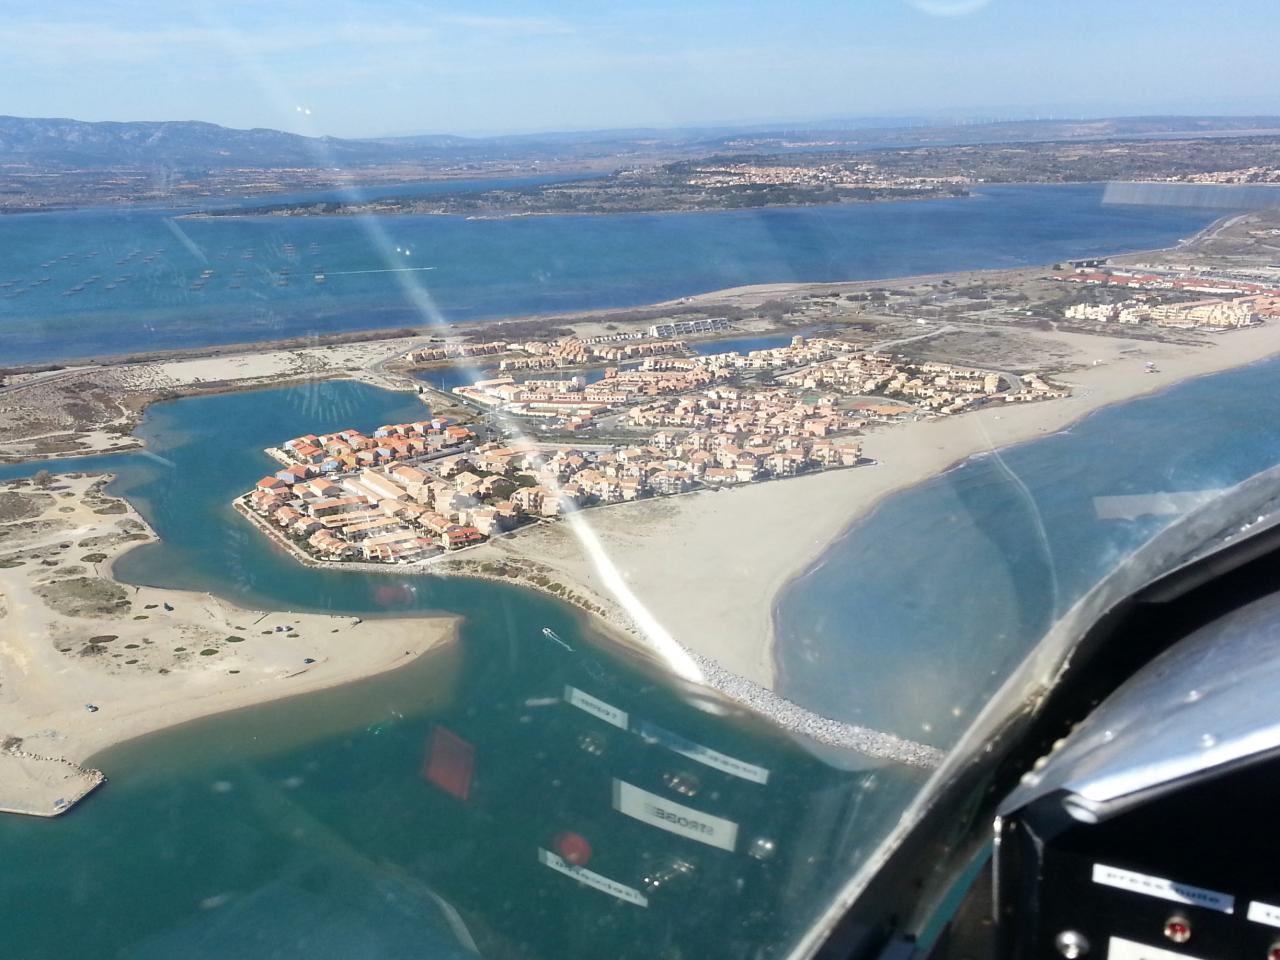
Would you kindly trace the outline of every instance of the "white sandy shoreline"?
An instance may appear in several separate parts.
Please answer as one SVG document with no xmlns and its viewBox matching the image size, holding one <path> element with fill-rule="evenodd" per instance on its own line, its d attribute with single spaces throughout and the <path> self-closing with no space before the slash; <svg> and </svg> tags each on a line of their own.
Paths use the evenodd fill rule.
<svg viewBox="0 0 1280 960">
<path fill-rule="evenodd" d="M 1073 348 L 1079 363 L 1092 364 L 1054 378 L 1074 389 L 1069 399 L 991 407 L 960 416 L 880 428 L 863 439 L 864 455 L 878 461 L 875 466 L 821 472 L 797 478 L 587 511 L 580 514 L 631 592 L 660 626 L 686 648 L 769 690 L 776 686 L 773 619 L 778 596 L 795 579 L 821 563 L 831 546 L 889 495 L 931 479 L 973 457 L 1055 433 L 1101 409 L 1198 377 L 1254 363 L 1280 353 L 1280 324 L 1218 334 L 1206 345 L 1194 346 L 1063 333 L 1041 334 Z M 468 561 L 535 559 L 575 592 L 600 599 L 621 627 L 640 632 L 606 584 L 609 578 L 592 562 L 565 523 L 544 526 L 468 551 Z M 1148 361 L 1157 365 L 1155 373 L 1145 372 Z"/>
</svg>

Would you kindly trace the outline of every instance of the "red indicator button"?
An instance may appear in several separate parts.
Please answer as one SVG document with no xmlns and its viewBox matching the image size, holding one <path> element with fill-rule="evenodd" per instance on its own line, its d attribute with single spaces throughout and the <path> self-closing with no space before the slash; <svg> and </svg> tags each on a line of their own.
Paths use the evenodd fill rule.
<svg viewBox="0 0 1280 960">
<path fill-rule="evenodd" d="M 442 726 L 438 725 L 432 731 L 422 775 L 428 781 L 447 793 L 463 801 L 468 800 L 471 790 L 475 759 L 473 745 Z"/>
<path fill-rule="evenodd" d="M 583 866 L 591 859 L 592 851 L 590 843 L 581 835 L 571 831 L 565 831 L 555 837 L 552 844 L 555 851 L 565 862 L 574 866 Z"/>
<path fill-rule="evenodd" d="M 1173 916 L 1167 920 L 1163 928 L 1164 936 L 1172 942 L 1180 944 L 1187 942 L 1191 936 L 1191 928 L 1190 921 L 1182 916 Z"/>
</svg>

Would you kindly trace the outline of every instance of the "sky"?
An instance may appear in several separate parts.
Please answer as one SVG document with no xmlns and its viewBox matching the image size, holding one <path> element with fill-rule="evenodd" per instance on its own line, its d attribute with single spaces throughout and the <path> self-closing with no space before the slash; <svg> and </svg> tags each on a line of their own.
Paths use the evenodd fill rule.
<svg viewBox="0 0 1280 960">
<path fill-rule="evenodd" d="M 413 0 L 267 0 L 216 2 L 177 0 L 0 0 L 0 114 L 103 120 L 205 120 L 237 128 L 270 127 L 299 133 L 357 137 L 423 133 L 486 134 L 573 130 L 796 122 L 872 117 L 972 118 L 1190 113 L 1280 114 L 1280 64 L 1272 39 L 1280 34 L 1280 4 L 1273 0 L 1163 0 L 791 0 L 771 4 L 719 0 L 428 2 Z"/>
</svg>

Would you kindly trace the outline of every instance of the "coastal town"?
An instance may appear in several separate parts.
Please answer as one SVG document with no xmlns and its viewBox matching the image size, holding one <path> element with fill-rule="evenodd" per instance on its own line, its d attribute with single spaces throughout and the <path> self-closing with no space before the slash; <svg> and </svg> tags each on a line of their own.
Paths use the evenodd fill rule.
<svg viewBox="0 0 1280 960">
<path fill-rule="evenodd" d="M 784 322 L 816 324 L 828 335 L 793 334 L 778 345 L 715 352 L 716 339 L 762 329 L 739 311 L 687 308 L 641 317 L 629 324 L 576 325 L 568 330 L 536 330 L 528 337 L 493 338 L 501 324 L 472 335 L 415 342 L 393 359 L 394 370 L 422 373 L 417 391 L 427 407 L 421 420 L 300 436 L 267 451 L 280 467 L 236 501 L 240 511 L 305 562 L 425 565 L 528 527 L 546 525 L 578 511 L 703 491 L 741 487 L 878 462 L 862 454 L 864 437 L 900 424 L 937 420 L 996 405 L 1007 407 L 1069 397 L 1071 389 L 1044 373 L 994 353 L 989 366 L 931 358 L 927 351 L 878 348 L 838 322 L 896 324 L 901 344 L 924 340 L 936 349 L 964 331 L 937 321 L 982 322 L 986 313 L 931 314 L 946 281 L 895 290 L 807 295 L 792 300 Z M 1280 314 L 1280 277 L 1265 267 L 1207 259 L 1174 263 L 1087 257 L 1018 281 L 1044 304 L 1054 302 L 1063 329 L 1109 337 L 1108 328 L 1142 331 L 1139 336 L 1166 339 L 1190 331 L 1214 333 L 1258 326 Z M 979 295 L 953 286 L 945 302 L 986 310 L 1019 297 L 992 279 Z M 432 371 L 469 371 L 472 381 L 445 387 L 430 386 Z M 912 336 L 908 322 L 927 329 Z"/>
<path fill-rule="evenodd" d="M 1261 706 L 1280 564 L 1280 68 L 1274 54 L 1280 4 L 1030 4 L 945 0 L 759 8 L 702 4 L 182 3 L 131 0 L 6 7 L 0 152 L 0 250 L 0 852 L 7 863 L 3 960 L 427 957 L 496 960 L 936 960 L 1054 953 L 1072 960 L 1207 960 L 1237 946 L 1280 960 L 1280 897 L 1264 875 L 1273 717 Z M 1172 844 L 1156 829 L 1199 813 L 1192 842 Z"/>
<path fill-rule="evenodd" d="M 1275 354 L 1280 277 L 1274 214 L 1227 218 L 1175 250 L 1065 261 L 1060 264 L 873 280 L 737 288 L 634 308 L 452 324 L 420 330 L 165 353 L 0 371 L 0 455 L 17 461 L 141 447 L 133 432 L 150 403 L 232 391 L 288 388 L 306 400 L 305 434 L 262 434 L 274 464 L 250 491 L 241 492 L 260 472 L 244 473 L 222 494 L 254 528 L 307 566 L 504 580 L 547 592 L 601 618 L 627 644 L 650 636 L 633 600 L 693 656 L 708 684 L 814 740 L 869 749 L 865 730 L 847 730 L 774 695 L 772 608 L 781 589 L 880 501 L 983 451 L 1052 434 L 1101 407 Z M 114 676 L 190 674 L 195 685 L 217 665 L 231 688 L 250 672 L 237 660 L 251 636 L 283 658 L 305 639 L 305 676 L 272 659 L 282 683 L 366 669 L 340 646 L 360 618 L 313 624 L 292 613 L 262 626 L 173 590 L 134 597 L 107 634 L 91 617 L 75 621 L 84 643 L 54 651 L 82 666 L 86 685 L 108 666 Z M 326 399 L 347 389 L 399 391 L 394 421 L 361 420 Z M 46 589 L 53 561 L 10 540 L 14 566 L 4 593 Z M 87 703 L 110 710 L 106 692 L 95 688 L 58 707 L 71 717 Z M 188 613 L 207 629 L 192 643 L 186 632 L 156 652 Z M 85 758 L 30 736 L 22 749 L 41 756 Z M 69 507 L 56 499 L 42 516 L 13 525 L 44 524 Z M 111 553 L 106 554 L 92 590 L 109 590 Z M 397 633 L 377 658 L 414 649 Z M 597 553 L 586 550 L 574 517 L 586 519 Z M 162 443 L 141 455 L 170 470 Z M 59 524 L 49 536 L 89 549 Z M 119 629 L 126 620 L 139 631 L 137 643 Z M 119 655 L 98 648 L 119 635 Z M 728 585 L 707 584 L 713 568 Z"/>
<path fill-rule="evenodd" d="M 528 524 L 550 521 L 587 508 L 775 480 L 863 463 L 860 436 L 872 427 L 955 414 L 987 404 L 1048 400 L 1068 394 L 1036 375 L 1018 376 L 936 362 L 919 364 L 886 355 L 862 352 L 851 341 L 797 336 L 785 347 L 684 357 L 667 350 L 679 342 L 616 347 L 570 339 L 554 345 L 493 343 L 440 349 L 470 356 L 495 356 L 512 351 L 560 359 L 644 357 L 634 369 L 607 368 L 600 380 L 515 380 L 507 375 L 453 388 L 456 395 L 504 416 L 504 439 L 486 439 L 493 427 L 452 422 L 445 416 L 380 426 L 367 434 L 351 428 L 293 438 L 267 451 L 281 466 L 238 500 L 238 506 L 281 540 L 313 560 L 414 563 L 479 544 Z M 551 420 L 563 431 L 583 431 L 612 416 L 612 431 L 630 431 L 635 442 L 564 445 L 529 441 L 520 427 L 520 419 Z M 411 357 L 435 356 L 418 350 Z"/>
<path fill-rule="evenodd" d="M 687 183 L 705 188 L 718 188 L 752 186 L 826 186 L 841 189 L 885 189 L 934 190 L 945 188 L 955 190 L 972 182 L 969 178 L 957 175 L 944 177 L 904 176 L 883 173 L 875 163 L 864 160 L 847 160 L 807 165 L 786 163 L 776 159 L 767 163 L 755 161 L 686 164 Z"/>
<path fill-rule="evenodd" d="M 1162 327 L 1223 329 L 1244 327 L 1280 316 L 1280 284 L 1268 277 L 1271 282 L 1260 282 L 1258 278 L 1216 275 L 1191 264 L 1168 266 L 1139 263 L 1129 267 L 1107 267 L 1102 260 L 1084 260 L 1074 271 L 1055 274 L 1055 279 L 1064 283 L 1116 291 L 1134 292 L 1132 296 L 1096 298 L 1095 302 L 1081 301 L 1065 308 L 1063 315 L 1065 319 L 1126 324 L 1151 324 Z M 1199 295 L 1192 299 L 1179 299 L 1177 295 Z"/>
</svg>

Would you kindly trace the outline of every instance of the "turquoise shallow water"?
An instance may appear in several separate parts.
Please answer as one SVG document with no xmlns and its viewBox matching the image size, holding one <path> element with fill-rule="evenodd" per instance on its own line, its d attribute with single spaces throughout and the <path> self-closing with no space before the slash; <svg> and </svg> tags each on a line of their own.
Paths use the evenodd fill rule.
<svg viewBox="0 0 1280 960">
<path fill-rule="evenodd" d="M 744 956 L 761 944 L 784 945 L 817 910 L 848 869 L 881 839 L 921 780 L 920 772 L 862 762 L 834 770 L 758 721 L 706 711 L 703 703 L 598 644 L 592 628 L 565 605 L 525 590 L 486 582 L 323 572 L 302 568 L 259 536 L 226 504 L 266 470 L 265 444 L 337 422 L 365 424 L 401 419 L 423 408 L 414 399 L 353 383 L 325 382 L 308 387 L 187 399 L 152 406 L 141 429 L 149 451 L 64 464 L 65 468 L 105 469 L 164 539 L 123 556 L 117 574 L 127 581 L 212 591 L 243 604 L 387 616 L 447 609 L 463 616 L 458 646 L 384 677 L 194 723 L 108 751 L 94 760 L 112 779 L 101 791 L 58 821 L 0 818 L 0 857 L 24 868 L 0 874 L 9 955 L 24 957 L 383 957 L 456 956 L 469 936 L 495 957 L 647 957 L 694 949 L 708 956 Z M 611 809 L 615 779 L 739 825 L 733 852 L 658 830 Z M 652 893 L 644 908 L 579 884 L 539 863 L 536 854 L 567 830 L 583 836 L 593 848 L 588 869 L 633 889 L 678 858 L 695 871 Z M 770 772 L 764 784 L 723 773 L 563 703 L 566 684 L 589 693 L 634 718 Z M 474 748 L 474 785 L 465 804 L 427 783 L 421 776 L 431 737 L 440 723 Z M 675 795 L 665 784 L 673 774 L 696 784 L 696 796 Z M 746 853 L 759 837 L 773 842 L 773 858 L 759 861 Z M 29 467 L 0 469 L 0 479 L 35 471 Z M 543 628 L 552 629 L 573 652 L 545 638 Z"/>
<path fill-rule="evenodd" d="M 176 219 L 166 210 L 92 210 L 0 217 L 0 357 L 7 363 L 312 335 L 409 324 L 643 304 L 741 284 L 885 277 L 950 270 L 1046 263 L 1062 257 L 1164 246 L 1203 227 L 1218 210 L 1105 203 L 1102 185 L 983 187 L 973 198 L 698 214 L 651 214 L 470 220 L 446 217 Z"/>
<path fill-rule="evenodd" d="M 973 459 L 941 476 L 889 498 L 857 524 L 779 598 L 775 613 L 780 692 L 828 715 L 944 745 L 951 742 L 1021 656 L 1073 602 L 1175 517 L 1148 515 L 1129 520 L 1100 518 L 1098 498 L 1221 489 L 1280 463 L 1280 359 L 1204 378 L 1095 413 L 1062 433 Z"/>
</svg>

